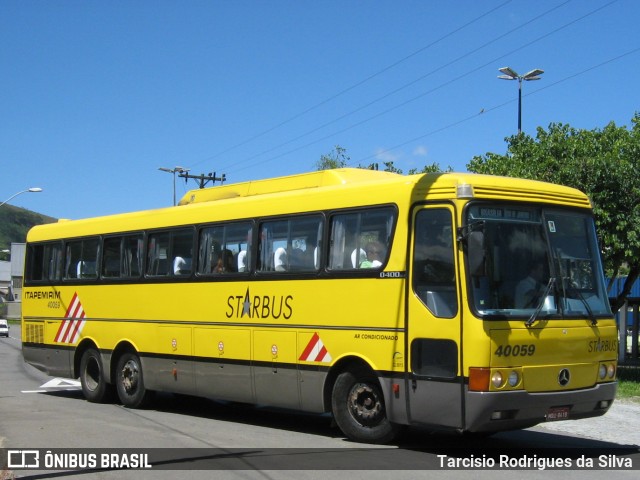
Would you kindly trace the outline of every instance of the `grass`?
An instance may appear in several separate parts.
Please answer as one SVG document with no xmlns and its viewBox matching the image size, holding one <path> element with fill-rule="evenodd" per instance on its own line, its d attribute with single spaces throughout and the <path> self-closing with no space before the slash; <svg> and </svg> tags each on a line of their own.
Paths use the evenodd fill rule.
<svg viewBox="0 0 640 480">
<path fill-rule="evenodd" d="M 631 399 L 640 402 L 640 367 L 626 366 L 619 366 L 617 374 L 618 378 L 618 383 L 617 398 L 622 399 Z"/>
</svg>

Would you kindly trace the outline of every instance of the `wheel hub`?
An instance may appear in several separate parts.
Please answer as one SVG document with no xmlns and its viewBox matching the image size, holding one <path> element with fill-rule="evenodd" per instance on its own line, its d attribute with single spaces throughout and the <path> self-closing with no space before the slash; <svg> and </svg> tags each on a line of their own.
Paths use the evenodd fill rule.
<svg viewBox="0 0 640 480">
<path fill-rule="evenodd" d="M 348 398 L 348 404 L 353 416 L 362 424 L 375 424 L 381 419 L 383 410 L 381 399 L 377 391 L 373 389 L 369 384 L 359 383 L 354 385 Z"/>
<path fill-rule="evenodd" d="M 129 392 L 136 389 L 138 383 L 139 375 L 138 368 L 136 363 L 132 361 L 127 361 L 123 367 L 122 372 L 122 383 L 126 391 Z"/>
</svg>

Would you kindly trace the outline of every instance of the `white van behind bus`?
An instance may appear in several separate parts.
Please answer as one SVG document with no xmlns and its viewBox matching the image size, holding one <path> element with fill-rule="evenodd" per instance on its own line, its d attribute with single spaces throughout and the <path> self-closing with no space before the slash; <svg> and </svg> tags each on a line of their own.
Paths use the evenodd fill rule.
<svg viewBox="0 0 640 480">
<path fill-rule="evenodd" d="M 9 335 L 9 327 L 6 319 L 0 319 L 0 336 L 8 337 Z"/>
</svg>

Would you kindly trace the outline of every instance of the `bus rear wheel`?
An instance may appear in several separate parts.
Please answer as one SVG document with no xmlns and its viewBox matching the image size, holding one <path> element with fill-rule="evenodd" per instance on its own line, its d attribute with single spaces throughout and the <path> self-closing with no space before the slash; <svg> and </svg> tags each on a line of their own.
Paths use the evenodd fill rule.
<svg viewBox="0 0 640 480">
<path fill-rule="evenodd" d="M 118 396 L 122 404 L 127 407 L 134 408 L 140 408 L 146 405 L 150 398 L 150 392 L 145 389 L 143 379 L 142 366 L 138 355 L 131 352 L 126 352 L 118 360 L 116 371 L 116 381 Z"/>
<path fill-rule="evenodd" d="M 363 368 L 345 371 L 338 376 L 334 385 L 332 396 L 332 410 L 336 423 L 344 434 L 351 440 L 370 443 L 388 443 L 396 437 L 399 427 L 389 421 L 387 417 L 383 394 L 376 377 L 369 371 Z"/>
<path fill-rule="evenodd" d="M 103 403 L 111 400 L 112 386 L 108 384 L 103 373 L 103 364 L 98 350 L 94 348 L 89 348 L 82 354 L 80 365 L 80 376 L 82 391 L 84 396 L 89 402 L 98 403 Z"/>
</svg>

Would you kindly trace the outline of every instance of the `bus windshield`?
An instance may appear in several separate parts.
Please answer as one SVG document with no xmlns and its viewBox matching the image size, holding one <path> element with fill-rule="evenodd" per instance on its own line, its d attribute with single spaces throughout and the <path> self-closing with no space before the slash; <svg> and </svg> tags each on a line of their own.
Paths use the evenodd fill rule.
<svg viewBox="0 0 640 480">
<path fill-rule="evenodd" d="M 596 317 L 611 314 L 605 287 L 593 221 L 590 216 L 573 211 L 504 205 L 474 205 L 467 210 L 467 224 L 471 291 L 474 310 L 485 319 L 519 316 L 541 319 L 573 317 L 590 318 L 595 322 Z"/>
</svg>

